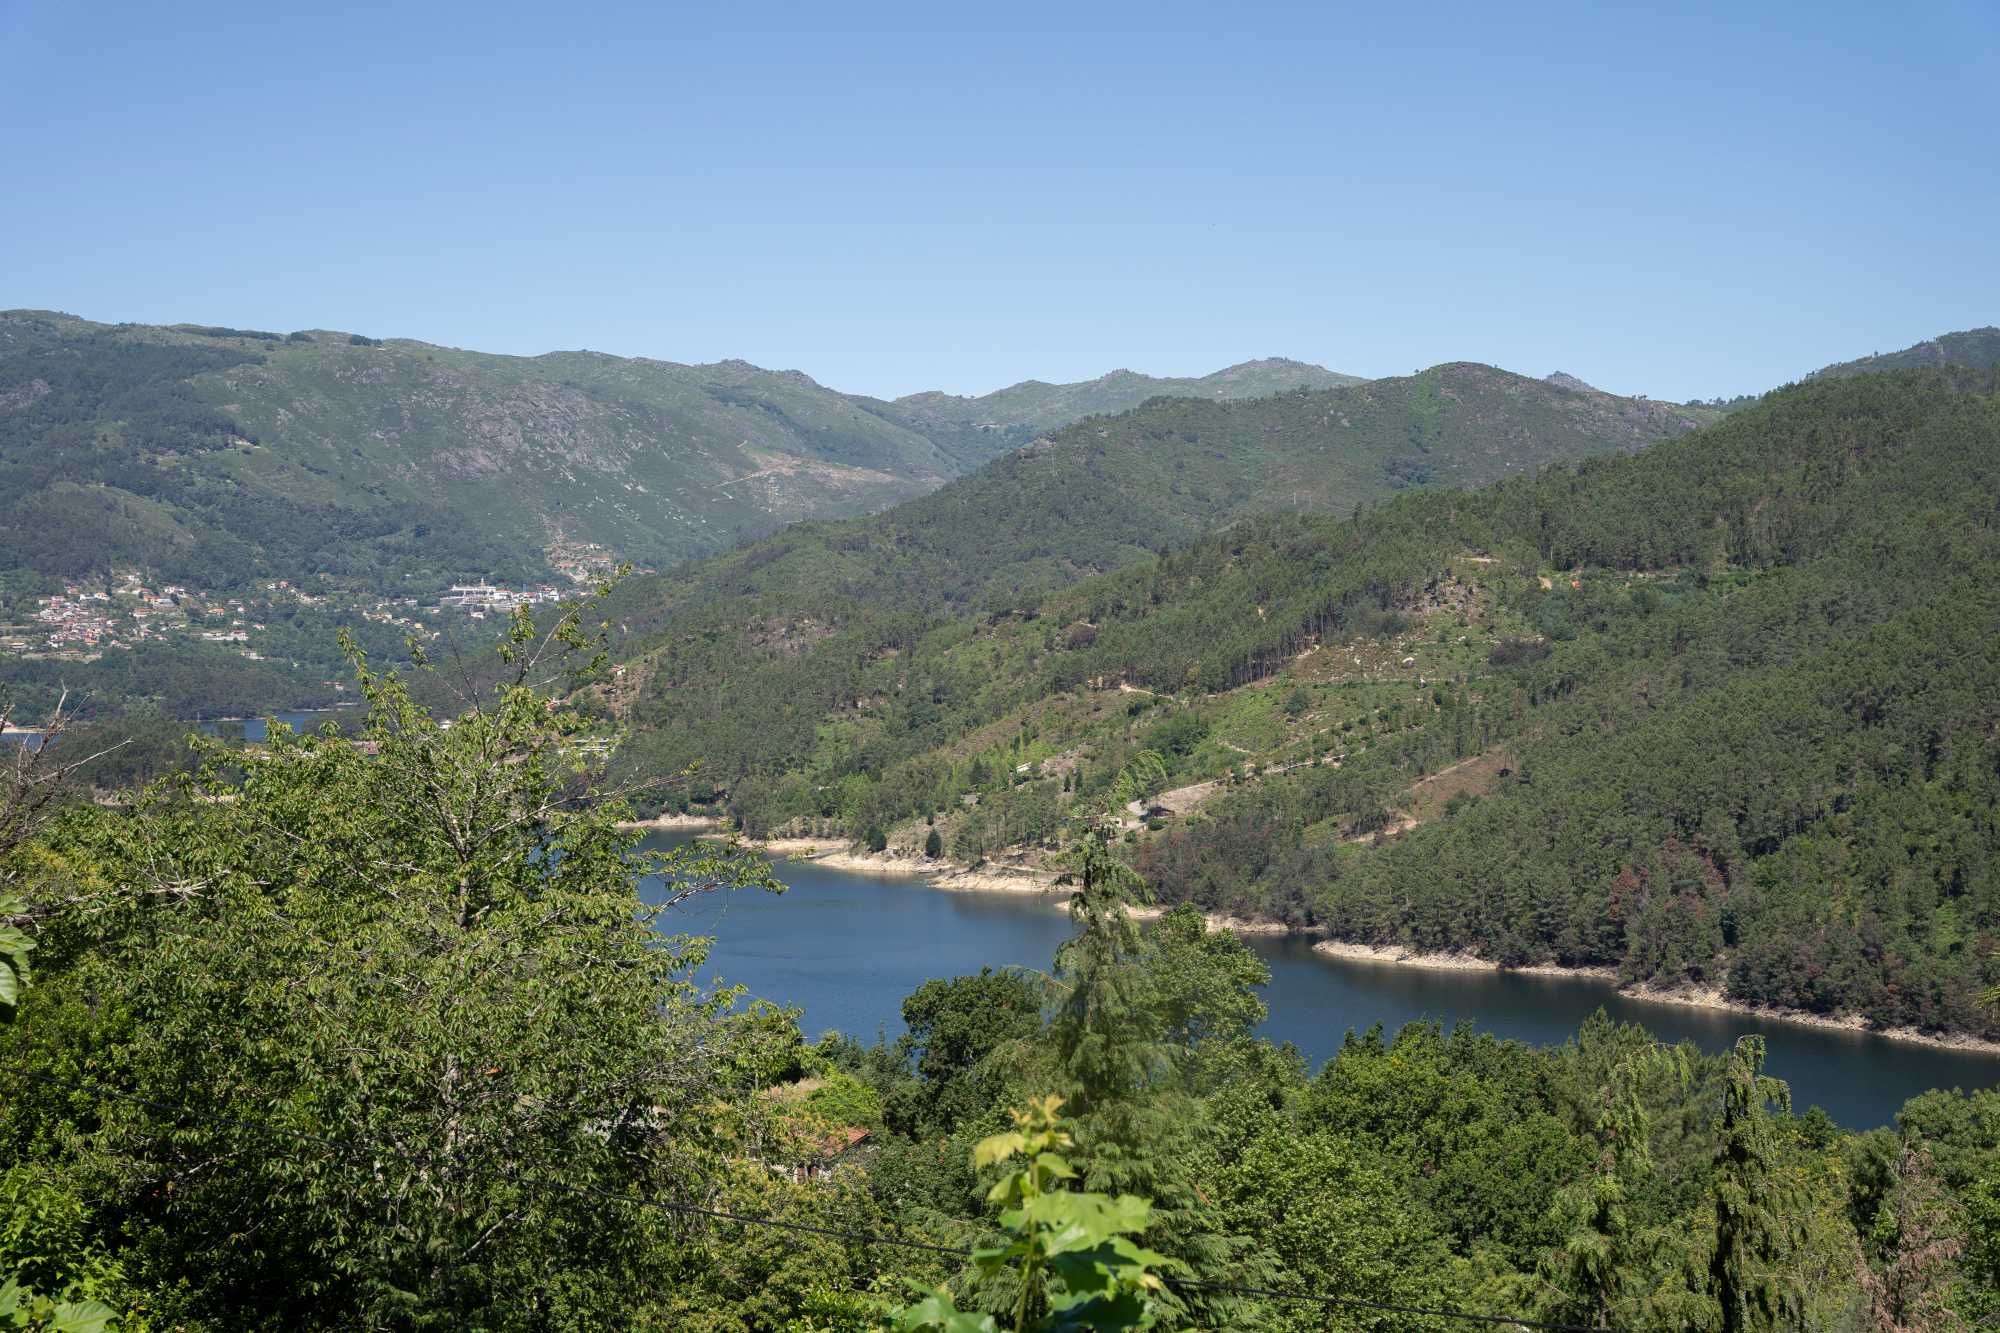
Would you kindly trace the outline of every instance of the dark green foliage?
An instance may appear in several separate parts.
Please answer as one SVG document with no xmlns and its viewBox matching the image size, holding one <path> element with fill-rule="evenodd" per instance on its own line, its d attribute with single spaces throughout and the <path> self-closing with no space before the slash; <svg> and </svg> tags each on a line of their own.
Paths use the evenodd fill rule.
<svg viewBox="0 0 2000 1333">
<path fill-rule="evenodd" d="M 1220 776 L 1232 760 L 1202 753 L 1203 699 L 1271 679 L 1310 648 L 1410 632 L 1413 609 L 1456 594 L 1448 570 L 1465 552 L 1483 553 L 1499 642 L 1412 701 L 1340 725 L 1341 766 L 1306 764 L 1229 789 L 1139 844 L 1139 864 L 1164 898 L 1430 950 L 1470 950 L 1505 963 L 1616 964 L 1629 980 L 1724 986 L 1734 998 L 1925 1027 L 2000 1033 L 2000 1013 L 1978 1001 L 2000 978 L 2000 933 L 2000 658 L 2000 402 L 1989 376 L 1960 370 L 1832 379 L 1778 392 L 1710 429 L 1629 457 L 1594 459 L 1475 493 L 1412 493 L 1351 520 L 1273 515 L 1044 597 L 1000 619 L 831 618 L 755 651 L 724 626 L 732 602 L 698 609 L 653 657 L 655 694 L 634 707 L 638 722 L 681 710 L 633 744 L 634 762 L 663 766 L 700 752 L 759 827 L 820 813 L 884 827 L 980 795 L 944 836 L 954 857 L 1044 843 L 1067 812 L 1105 809 L 1113 782 L 1147 749 L 1163 758 L 1163 786 Z M 1027 752 L 1010 741 L 1044 713 L 1076 718 L 1107 681 L 1156 693 L 1113 697 L 1133 718 L 1124 734 L 1098 722 L 1084 760 L 1103 787 L 1028 775 L 994 789 Z M 1505 749 L 1494 780 L 1397 836 L 1396 806 L 1415 779 Z M 850 795 L 838 812 L 809 802 L 834 782 Z"/>
<path fill-rule="evenodd" d="M 990 1111 L 1004 1085 L 985 1064 L 995 1051 L 1040 1033 L 1042 993 L 1033 980 L 1019 973 L 983 970 L 978 976 L 929 981 L 904 1000 L 900 1014 L 907 1030 L 896 1046 L 898 1058 L 912 1067 L 919 1082 L 890 1104 L 890 1121 L 905 1132 L 921 1135 L 952 1131 L 968 1119 Z"/>
<path fill-rule="evenodd" d="M 389 590 L 420 574 L 429 583 L 486 572 L 517 577 L 538 565 L 484 534 L 475 520 L 414 496 L 389 497 L 378 484 L 332 493 L 310 466 L 271 473 L 261 460 L 270 444 L 213 400 L 212 377 L 263 363 L 260 353 L 193 340 L 153 341 L 144 333 L 0 318 L 30 330 L 17 344 L 0 343 L 0 568 L 71 577 L 137 567 L 156 580 L 223 589 L 260 577 L 308 578 L 326 574 Z"/>
<path fill-rule="evenodd" d="M 184 325 L 173 326 L 175 331 L 193 334 L 209 338 L 232 339 L 272 342 L 281 340 L 285 336 L 273 332 L 232 328 L 224 326 Z"/>
<path fill-rule="evenodd" d="M 759 828 L 811 815 L 814 790 L 856 771 L 893 784 L 863 821 L 890 822 L 920 810 L 938 788 L 938 774 L 885 771 L 1026 700 L 1120 674 L 1160 690 L 1220 690 L 1256 677 L 1309 635 L 1338 625 L 1377 635 L 1401 626 L 1389 578 L 1422 583 L 1418 532 L 1381 542 L 1381 528 L 1262 514 L 1304 507 L 1341 513 L 1390 491 L 1370 459 L 1414 429 L 1432 444 L 1442 482 L 1476 483 L 1530 470 L 1541 462 L 1635 447 L 1691 429 L 1696 419 L 1677 410 L 1566 390 L 1480 366 L 1450 365 L 1407 379 L 1232 403 L 1161 399 L 1129 414 L 1077 424 L 921 499 L 869 519 L 799 524 L 772 538 L 664 577 L 630 580 L 612 606 L 628 638 L 619 653 L 648 663 L 648 689 L 630 708 L 637 733 L 624 755 L 636 771 L 672 771 L 699 757 Z M 823 743 L 822 724 L 880 713 L 878 731 L 809 783 L 782 778 Z M 964 651 L 970 636 L 1011 639 L 1006 673 Z M 1244 623 L 1245 610 L 1274 597 L 1268 625 Z M 1307 581 L 1290 597 L 1300 571 L 1332 573 L 1333 589 Z M 1073 592 L 1051 591 L 1103 570 L 1121 570 Z M 1195 538 L 1216 524 L 1242 518 L 1228 537 Z"/>
<path fill-rule="evenodd" d="M 685 1253 L 652 1212 L 635 1217 L 610 1194 L 722 1188 L 734 1178 L 714 1146 L 713 1099 L 749 1102 L 748 1072 L 774 1065 L 785 1047 L 687 979 L 703 945 L 657 934 L 632 885 L 651 868 L 687 889 L 772 881 L 763 863 L 699 846 L 650 868 L 577 758 L 585 724 L 526 687 L 554 667 L 525 616 L 510 627 L 511 684 L 438 725 L 397 680 L 356 668 L 370 706 L 363 750 L 343 737 L 277 738 L 260 753 L 210 753 L 200 771 L 121 807 L 73 806 L 18 867 L 43 960 L 22 1026 L 0 1052 L 0 1145 L 89 1194 L 80 1243 L 115 1253 L 166 1326 L 196 1328 L 673 1326 L 638 1274 L 669 1270 Z M 558 643 L 582 645 L 574 620 L 553 627 Z"/>
<path fill-rule="evenodd" d="M 1790 1289 L 1773 1275 L 1798 1225 L 1798 1201 L 1779 1181 L 1775 1131 L 1765 1107 L 1774 1101 L 1781 1112 L 1791 1110 L 1786 1085 L 1761 1073 L 1765 1053 L 1763 1037 L 1741 1037 L 1727 1067 L 1714 1185 L 1715 1238 L 1710 1267 L 1710 1289 L 1720 1310 L 1722 1333 L 1736 1333 L 1793 1323 L 1801 1312 L 1803 1293 Z"/>
<path fill-rule="evenodd" d="M 1141 738 L 1141 747 L 1171 758 L 1186 759 L 1208 735 L 1209 726 L 1200 715 L 1190 711 L 1178 713 L 1148 729 Z"/>
<path fill-rule="evenodd" d="M 2000 327 L 1988 327 L 1946 334 L 1892 353 L 1876 355 L 1830 366 L 1807 376 L 1807 380 L 1902 370 L 1956 365 L 1984 369 L 2000 363 Z"/>
<path fill-rule="evenodd" d="M 274 711 L 330 706 L 342 696 L 323 680 L 326 662 L 318 662 L 319 671 L 297 671 L 284 661 L 252 661 L 223 645 L 157 642 L 105 653 L 100 659 L 82 663 L 52 659 L 0 658 L 0 686 L 35 710 L 45 709 L 67 687 L 73 702 L 102 718 L 122 712 L 151 713 L 183 721 L 204 718 L 265 714 Z"/>
</svg>

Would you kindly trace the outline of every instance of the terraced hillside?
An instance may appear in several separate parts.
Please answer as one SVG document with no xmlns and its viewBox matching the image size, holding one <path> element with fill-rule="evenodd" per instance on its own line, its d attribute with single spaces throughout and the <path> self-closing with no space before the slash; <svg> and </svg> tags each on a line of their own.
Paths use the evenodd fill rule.
<svg viewBox="0 0 2000 1333">
<path fill-rule="evenodd" d="M 1506 963 L 1614 967 L 1632 982 L 1724 992 L 1732 999 L 1989 1036 L 2000 1030 L 1979 996 L 2000 979 L 2000 841 L 1994 641 L 2000 636 L 2000 391 L 1992 372 L 1951 369 L 1832 379 L 1779 391 L 1713 427 L 1628 457 L 1593 457 L 1476 492 L 1423 489 L 1351 518 L 1269 515 L 1065 588 L 937 620 L 762 618 L 749 639 L 676 637 L 636 666 L 634 766 L 707 756 L 700 787 L 673 794 L 717 802 L 749 829 L 853 838 L 931 862 L 1034 861 L 1084 819 L 1120 821 L 1136 865 L 1166 899 L 1399 947 L 1476 953 Z"/>
<path fill-rule="evenodd" d="M 802 526 L 698 564 L 627 583 L 611 607 L 622 628 L 636 761 L 666 772 L 698 759 L 729 778 L 768 770 L 810 750 L 827 700 L 853 694 L 865 663 L 908 649 L 940 617 L 1034 607 L 1048 592 L 1099 572 L 1148 563 L 1218 527 L 1266 512 L 1341 513 L 1428 485 L 1470 486 L 1531 473 L 1553 461 L 1627 450 L 1686 432 L 1711 413 L 1557 385 L 1463 362 L 1403 378 L 1233 403 L 1162 399 L 1123 415 L 1080 422 L 930 495 L 870 518 Z"/>
</svg>

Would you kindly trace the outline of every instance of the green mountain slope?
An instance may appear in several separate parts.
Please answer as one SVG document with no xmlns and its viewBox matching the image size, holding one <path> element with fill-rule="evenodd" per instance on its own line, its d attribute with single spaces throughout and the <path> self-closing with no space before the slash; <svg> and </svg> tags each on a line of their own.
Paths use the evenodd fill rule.
<svg viewBox="0 0 2000 1333">
<path fill-rule="evenodd" d="M 1826 1013 L 1996 1035 L 2000 1019 L 1977 998 L 2000 974 L 2000 570 L 2000 382 L 1958 369 L 1830 380 L 1780 391 L 1716 426 L 1629 457 L 1594 458 L 1476 492 L 1421 490 L 1353 519 L 1273 515 L 994 615 L 917 626 L 895 643 L 766 634 L 756 671 L 728 673 L 729 656 L 676 640 L 633 706 L 656 726 L 658 753 L 699 741 L 740 765 L 711 771 L 747 828 L 858 834 L 873 827 L 912 856 L 935 828 L 952 859 L 1036 854 L 1076 818 L 1122 818 L 1137 865 L 1167 900 L 1325 928 L 1346 939 L 1532 963 L 1614 966 L 1629 980 Z M 689 715 L 668 730 L 666 699 Z"/>
<path fill-rule="evenodd" d="M 539 568 L 543 547 L 559 533 L 643 561 L 665 561 L 712 549 L 804 516 L 862 512 L 930 490 L 956 470 L 926 439 L 872 415 L 800 375 L 766 372 L 734 361 L 698 368 L 569 352 L 531 359 L 489 356 L 401 341 L 381 343 L 318 330 L 287 338 L 238 331 L 96 325 L 60 315 L 0 315 L 0 464 L 8 480 L 7 564 L 61 575 L 128 562 L 212 587 L 257 574 L 503 574 Z"/>
<path fill-rule="evenodd" d="M 985 395 L 968 398 L 935 392 L 912 394 L 893 401 L 857 398 L 869 410 L 924 435 L 971 467 L 1030 442 L 1041 434 L 1088 417 L 1124 412 L 1156 397 L 1180 397 L 1222 401 L 1267 396 L 1288 390 L 1329 388 L 1365 382 L 1360 378 L 1281 357 L 1245 362 L 1199 378 L 1157 378 L 1121 369 L 1091 381 L 1069 384 L 1028 381 Z"/>
<path fill-rule="evenodd" d="M 641 632 L 687 607 L 732 604 L 732 615 L 832 614 L 847 606 L 920 613 L 1030 594 L 1183 544 L 1221 523 L 1275 510 L 1340 512 L 1425 484 L 1473 486 L 1532 471 L 1552 461 L 1643 446 L 1685 432 L 1713 415 L 1703 410 L 1570 389 L 1480 365 L 1454 362 L 1413 376 L 1244 401 L 1158 400 L 1116 417 L 1087 420 L 992 462 L 970 477 L 880 515 L 833 525 L 804 525 L 697 566 L 631 584 L 619 603 L 622 618 Z"/>
<path fill-rule="evenodd" d="M 1988 327 L 1945 334 L 1892 353 L 1874 355 L 1828 366 L 1807 376 L 1809 380 L 1937 366 L 1956 365 L 1984 369 L 2000 363 L 2000 327 Z"/>
<path fill-rule="evenodd" d="M 998 433 L 967 455 L 945 413 L 934 416 L 947 448 L 892 413 L 825 388 L 799 372 L 770 372 L 737 360 L 697 366 L 580 352 L 510 357 L 318 330 L 286 335 L 214 327 L 103 325 L 49 312 L 0 312 L 0 513 L 7 533 L 0 566 L 64 577 L 133 564 L 171 580 L 220 587 L 251 577 L 333 575 L 392 587 L 476 575 L 518 578 L 542 570 L 544 550 L 557 539 L 597 544 L 638 563 L 663 564 L 714 551 L 799 520 L 869 513 L 935 489 L 1013 438 L 1175 383 L 1121 375 L 1090 385 L 1007 391 Z M 1328 376 L 1314 367 L 1264 362 L 1191 383 L 1245 395 Z"/>
<path fill-rule="evenodd" d="M 1677 408 L 1562 388 L 1482 366 L 1457 364 L 1407 378 L 1237 403 L 1160 400 L 1120 417 L 1086 420 L 928 496 L 867 519 L 803 526 L 699 564 L 626 584 L 610 608 L 626 634 L 619 655 L 630 664 L 621 697 L 639 728 L 626 761 L 643 772 L 670 772 L 698 759 L 724 783 L 785 773 L 823 743 L 829 718 L 848 718 L 873 689 L 873 664 L 911 652 L 943 617 L 951 635 L 970 632 L 956 617 L 976 610 L 1032 615 L 1049 590 L 1105 570 L 1149 563 L 1220 525 L 1268 512 L 1309 509 L 1345 515 L 1421 483 L 1473 485 L 1532 472 L 1553 460 L 1627 449 L 1684 432 L 1698 418 Z M 942 717 L 992 679 L 984 664 L 967 664 L 962 679 L 930 689 Z"/>
</svg>

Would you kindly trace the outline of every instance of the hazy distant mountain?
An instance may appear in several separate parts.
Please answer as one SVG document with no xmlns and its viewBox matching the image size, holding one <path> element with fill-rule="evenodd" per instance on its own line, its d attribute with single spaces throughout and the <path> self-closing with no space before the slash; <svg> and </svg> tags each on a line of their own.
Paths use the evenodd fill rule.
<svg viewBox="0 0 2000 1333">
<path fill-rule="evenodd" d="M 1979 369 L 1989 368 L 2000 362 L 2000 327 L 1988 326 L 1972 330 L 1950 333 L 1921 342 L 1899 351 L 1833 364 L 1804 377 L 1808 381 L 1849 375 L 1947 365 L 1961 365 Z"/>
<path fill-rule="evenodd" d="M 211 587 L 249 577 L 334 575 L 396 585 L 462 575 L 532 573 L 557 534 L 655 566 L 710 552 L 799 520 L 869 513 L 926 493 L 1038 430 L 1188 385 L 1214 396 L 1242 396 L 1330 377 L 1318 368 L 1266 361 L 1185 382 L 1118 373 L 1084 386 L 1021 386 L 977 401 L 918 395 L 936 410 L 912 411 L 831 391 L 798 371 L 772 371 L 734 360 L 699 366 L 578 351 L 519 358 L 319 330 L 287 334 L 203 326 L 105 325 L 51 312 L 0 312 L 0 566 L 68 576 L 128 565 Z M 992 404 L 954 419 L 948 404 Z"/>
<path fill-rule="evenodd" d="M 855 399 L 874 412 L 924 435 L 972 466 L 1027 443 L 1041 434 L 1087 417 L 1127 411 L 1157 396 L 1191 397 L 1217 401 L 1261 397 L 1288 390 L 1329 388 L 1364 382 L 1359 378 L 1283 357 L 1248 361 L 1199 378 L 1159 378 L 1121 369 L 1087 382 L 1056 384 L 1030 380 L 975 398 L 935 392 L 916 393 L 895 400 Z"/>
<path fill-rule="evenodd" d="M 803 616 L 824 624 L 842 608 L 925 613 L 1013 598 L 1022 589 L 1051 588 L 1173 548 L 1234 519 L 1268 511 L 1350 512 L 1408 488 L 1427 485 L 1478 486 L 1565 459 L 1630 450 L 1684 433 L 1716 417 L 1711 411 L 1563 387 L 1475 363 L 1451 363 L 1414 375 L 1241 401 L 1156 400 L 1123 414 L 1079 421 L 934 492 L 879 514 L 835 524 L 807 524 L 689 567 L 628 585 L 620 594 L 619 616 L 641 635 L 690 606 L 709 607 L 721 623 L 783 625 Z"/>
</svg>

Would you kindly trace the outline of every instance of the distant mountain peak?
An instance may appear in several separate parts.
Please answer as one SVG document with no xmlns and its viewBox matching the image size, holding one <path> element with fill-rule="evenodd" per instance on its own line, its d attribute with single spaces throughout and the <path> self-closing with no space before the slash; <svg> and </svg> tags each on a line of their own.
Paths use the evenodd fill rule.
<svg viewBox="0 0 2000 1333">
<path fill-rule="evenodd" d="M 1546 382 L 1555 386 L 1582 392 L 1601 392 L 1596 387 L 1577 377 L 1561 370 L 1546 376 Z"/>
<path fill-rule="evenodd" d="M 1265 397 L 1296 390 L 1333 388 L 1362 382 L 1359 377 L 1343 375 L 1303 362 L 1280 357 L 1240 363 L 1198 378 L 1161 378 L 1122 367 L 1085 381 L 1066 383 L 1026 380 L 983 395 L 965 396 L 936 391 L 908 394 L 889 402 L 861 397 L 855 400 L 871 411 L 928 437 L 968 468 L 1030 443 L 1037 437 L 1081 419 L 1128 411 L 1153 398 L 1176 397 L 1220 401 Z"/>
<path fill-rule="evenodd" d="M 1264 370 L 1298 370 L 1334 374 L 1318 364 L 1287 357 L 1274 356 L 1249 359 L 1224 368 L 1206 378 L 1230 377 L 1245 372 Z"/>
</svg>

